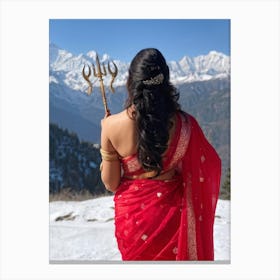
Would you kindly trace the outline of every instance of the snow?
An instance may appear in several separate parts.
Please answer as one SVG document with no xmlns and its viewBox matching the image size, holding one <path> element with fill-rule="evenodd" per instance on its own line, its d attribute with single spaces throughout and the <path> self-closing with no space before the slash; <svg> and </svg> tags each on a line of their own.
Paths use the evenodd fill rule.
<svg viewBox="0 0 280 280">
<path fill-rule="evenodd" d="M 216 76 L 222 74 L 226 76 L 229 75 L 230 69 L 230 57 L 222 53 L 211 51 L 206 55 L 202 55 L 195 57 L 184 56 L 179 62 L 174 61 L 168 62 L 170 70 L 172 83 L 177 84 L 184 78 L 188 81 L 199 81 L 218 78 Z M 66 50 L 61 49 L 51 42 L 50 47 L 50 69 L 57 80 L 51 79 L 49 83 L 56 82 L 75 90 L 79 90 L 86 91 L 87 86 L 81 74 L 84 64 L 90 65 L 95 61 L 97 52 L 93 49 L 86 54 L 80 54 L 76 56 Z M 123 62 L 118 60 L 114 60 L 118 68 L 118 74 L 115 80 L 114 86 L 121 86 L 126 84 L 128 73 L 129 63 Z M 99 55 L 101 62 L 107 62 L 112 60 L 109 54 L 101 53 Z M 104 85 L 109 86 L 112 77 L 109 74 L 104 77 Z M 69 73 L 63 80 L 58 74 L 61 72 Z M 92 82 L 96 79 L 92 76 L 89 78 Z M 212 75 L 204 75 L 207 73 Z"/>
<path fill-rule="evenodd" d="M 97 54 L 96 51 L 92 50 L 88 52 L 87 55 L 89 57 L 95 60 Z"/>
<path fill-rule="evenodd" d="M 49 76 L 49 83 L 53 83 L 51 82 L 58 84 L 58 83 L 57 79 L 53 76 Z"/>
<path fill-rule="evenodd" d="M 78 202 L 66 202 L 62 201 L 50 203 L 50 260 L 120 260 L 120 256 L 114 235 L 114 208 L 113 197 L 106 197 Z M 55 221 L 60 217 L 64 217 L 64 220 L 60 221 Z"/>
<path fill-rule="evenodd" d="M 214 238 L 215 258 L 217 260 L 230 260 L 230 201 L 226 200 L 218 200 L 216 212 L 216 215 L 214 227 Z"/>
<path fill-rule="evenodd" d="M 79 202 L 73 201 L 59 201 L 50 203 L 50 261 L 96 261 L 121 260 L 114 234 L 114 207 L 113 196 L 108 196 Z M 214 230 L 215 248 L 215 260 L 219 260 L 230 261 L 230 215 L 229 211 L 231 202 L 223 200 L 218 200 Z"/>
<path fill-rule="evenodd" d="M 90 160 L 89 165 L 91 168 L 96 168 L 97 166 L 97 164 L 95 162 L 91 161 Z"/>
</svg>

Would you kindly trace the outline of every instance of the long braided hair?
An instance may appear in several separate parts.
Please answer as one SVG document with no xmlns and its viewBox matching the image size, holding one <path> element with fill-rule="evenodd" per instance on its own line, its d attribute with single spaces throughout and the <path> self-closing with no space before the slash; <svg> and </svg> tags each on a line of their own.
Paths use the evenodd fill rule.
<svg viewBox="0 0 280 280">
<path fill-rule="evenodd" d="M 135 109 L 132 116 L 136 122 L 138 137 L 137 149 L 138 153 L 138 158 L 144 170 L 149 171 L 155 171 L 157 176 L 161 171 L 163 167 L 162 162 L 162 155 L 167 149 L 169 137 L 169 130 L 172 125 L 171 120 L 177 111 L 180 110 L 180 105 L 178 104 L 179 94 L 169 80 L 169 68 L 163 56 L 160 51 L 154 48 L 142 49 L 136 56 L 135 56 L 130 65 L 127 82 L 128 98 L 126 102 L 126 110 L 133 105 Z"/>
</svg>

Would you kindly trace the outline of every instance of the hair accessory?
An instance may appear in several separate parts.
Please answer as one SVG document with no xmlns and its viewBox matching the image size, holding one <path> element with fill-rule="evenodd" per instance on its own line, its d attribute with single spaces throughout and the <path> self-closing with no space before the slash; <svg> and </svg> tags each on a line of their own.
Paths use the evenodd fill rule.
<svg viewBox="0 0 280 280">
<path fill-rule="evenodd" d="M 150 80 L 143 80 L 143 84 L 148 85 L 157 85 L 162 84 L 162 83 L 164 79 L 164 75 L 161 73 L 159 74 L 158 75 L 154 77 L 149 79 Z"/>
</svg>

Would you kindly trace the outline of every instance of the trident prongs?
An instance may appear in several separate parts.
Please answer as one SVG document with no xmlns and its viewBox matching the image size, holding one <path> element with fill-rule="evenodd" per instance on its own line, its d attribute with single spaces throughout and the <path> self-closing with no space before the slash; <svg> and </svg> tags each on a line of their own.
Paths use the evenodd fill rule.
<svg viewBox="0 0 280 280">
<path fill-rule="evenodd" d="M 103 69 L 103 74 L 104 76 L 108 74 L 107 73 L 104 63 L 102 63 Z"/>
<path fill-rule="evenodd" d="M 99 59 L 98 54 L 96 56 L 97 72 L 96 71 L 94 64 L 92 64 L 93 66 L 94 76 L 98 78 L 100 82 L 100 86 L 102 97 L 104 107 L 105 111 L 105 115 L 109 113 L 110 115 L 110 110 L 108 108 L 107 102 L 103 80 L 102 76 L 105 76 L 107 74 L 103 63 L 103 68 L 104 72 L 102 72 L 100 63 Z"/>
<path fill-rule="evenodd" d="M 105 111 L 105 116 L 110 115 L 110 111 L 108 107 L 107 102 L 103 80 L 103 76 L 106 76 L 107 74 L 106 68 L 103 62 L 101 66 L 100 63 L 98 55 L 96 55 L 96 67 L 93 62 L 92 64 L 93 74 L 94 77 L 98 78 L 98 79 L 100 83 L 100 88 L 102 96 L 103 103 Z M 118 69 L 115 63 L 113 62 L 112 62 L 114 66 L 114 71 L 112 71 L 110 67 L 110 63 L 108 61 L 108 71 L 112 77 L 112 79 L 110 84 L 110 88 L 113 94 L 115 91 L 112 85 L 118 73 Z M 85 74 L 85 65 L 84 65 L 82 73 L 83 77 L 87 82 L 89 86 L 88 90 L 88 94 L 89 96 L 92 92 L 93 86 L 89 78 L 91 74 L 91 69 L 88 64 L 87 67 L 89 68 L 88 73 L 89 74 Z"/>
<path fill-rule="evenodd" d="M 85 64 L 82 71 L 83 78 L 87 81 L 87 82 L 89 86 L 87 92 L 87 93 L 89 96 L 92 92 L 92 84 L 89 78 L 91 75 L 91 69 L 88 64 L 87 64 L 89 71 L 88 69 L 88 74 L 85 74 Z"/>
<path fill-rule="evenodd" d="M 115 63 L 112 61 L 113 65 L 114 65 L 115 71 L 113 72 L 110 67 L 110 63 L 108 61 L 108 70 L 112 77 L 111 83 L 110 84 L 110 88 L 113 94 L 115 91 L 115 89 L 113 87 L 113 83 L 118 73 L 118 69 Z"/>
<path fill-rule="evenodd" d="M 94 64 L 91 65 L 93 65 L 94 75 L 94 76 L 102 79 L 102 76 L 105 76 L 107 74 L 106 71 L 104 64 L 103 65 L 103 73 L 102 71 L 98 55 L 97 53 L 96 58 L 97 72 L 96 72 Z"/>
<path fill-rule="evenodd" d="M 98 77 L 95 67 L 95 66 L 92 62 L 93 74 L 95 77 Z"/>
</svg>

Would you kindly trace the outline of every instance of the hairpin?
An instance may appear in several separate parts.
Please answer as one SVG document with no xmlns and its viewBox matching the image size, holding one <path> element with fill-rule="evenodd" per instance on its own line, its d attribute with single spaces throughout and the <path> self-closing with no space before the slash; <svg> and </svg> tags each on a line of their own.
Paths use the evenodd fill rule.
<svg viewBox="0 0 280 280">
<path fill-rule="evenodd" d="M 164 75 L 161 73 L 156 76 L 147 80 L 143 80 L 143 84 L 148 85 L 157 85 L 162 84 L 162 83 L 164 79 Z"/>
</svg>

